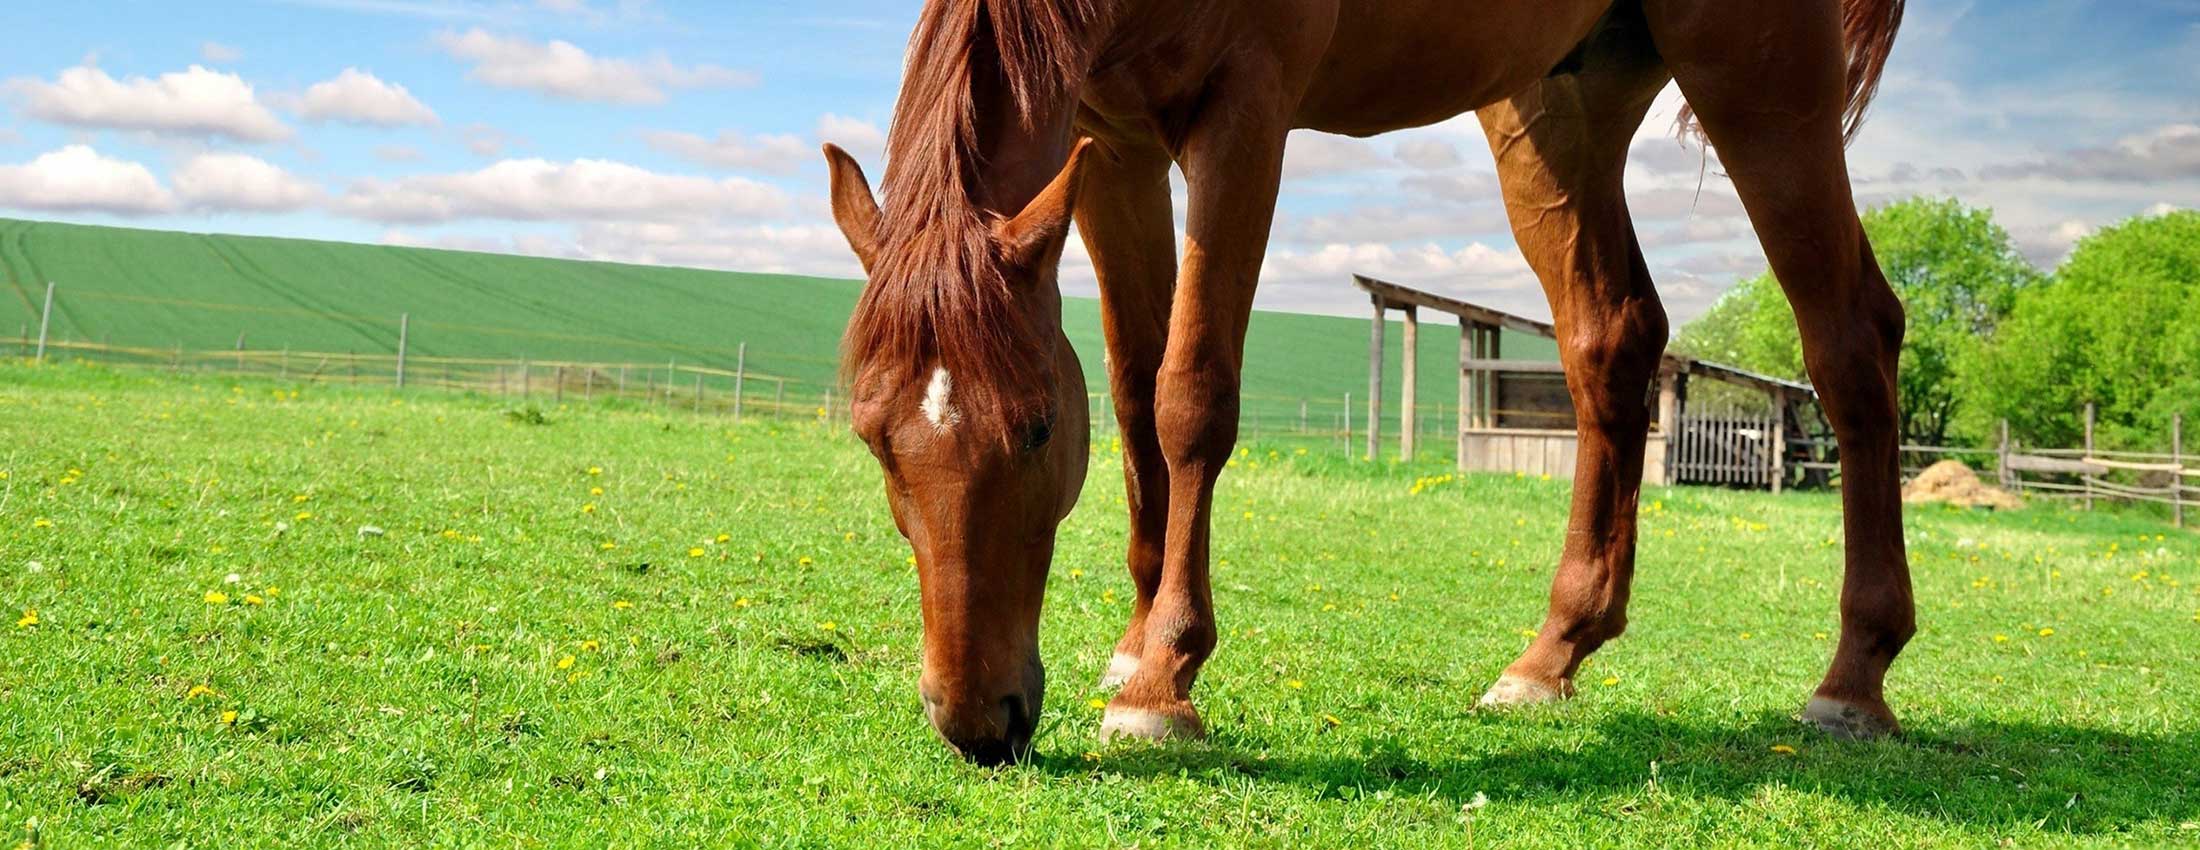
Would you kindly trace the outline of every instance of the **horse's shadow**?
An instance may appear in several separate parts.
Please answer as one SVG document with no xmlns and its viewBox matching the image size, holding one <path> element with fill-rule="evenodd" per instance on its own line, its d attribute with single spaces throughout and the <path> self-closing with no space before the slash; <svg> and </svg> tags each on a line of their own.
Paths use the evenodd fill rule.
<svg viewBox="0 0 2200 850">
<path fill-rule="evenodd" d="M 1462 758 L 1428 758 L 1387 739 L 1364 740 L 1359 757 L 1260 756 L 1262 741 L 1224 736 L 1204 745 L 1158 748 L 1114 748 L 1098 757 L 1042 753 L 1034 766 L 1059 774 L 1107 773 L 1298 784 L 1325 796 L 1347 797 L 1383 789 L 1401 796 L 1437 796 L 1465 804 L 1484 794 L 1493 802 L 1534 802 L 1579 797 L 1671 794 L 1745 801 L 1774 784 L 1918 817 L 1977 827 L 2020 826 L 2090 834 L 2119 832 L 2145 822 L 2183 824 L 2200 817 L 2200 735 L 2187 729 L 2154 736 L 2081 728 L 2015 723 L 1986 723 L 1938 729 L 1916 729 L 1896 741 L 1838 743 L 1804 730 L 1790 717 L 1767 712 L 1739 723 L 1699 725 L 1633 712 L 1598 722 L 1596 739 L 1577 747 L 1537 747 Z M 1499 716 L 1466 721 L 1485 724 L 1509 722 Z M 1793 755 L 1772 750 L 1781 743 L 1799 748 Z"/>
</svg>

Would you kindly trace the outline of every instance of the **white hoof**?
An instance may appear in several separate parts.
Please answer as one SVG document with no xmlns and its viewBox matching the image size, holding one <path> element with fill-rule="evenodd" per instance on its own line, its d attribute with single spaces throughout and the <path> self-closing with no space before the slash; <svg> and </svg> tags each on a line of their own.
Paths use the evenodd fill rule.
<svg viewBox="0 0 2200 850">
<path fill-rule="evenodd" d="M 1140 658 L 1122 653 L 1115 653 L 1099 682 L 1099 689 L 1108 690 L 1120 688 L 1134 675 L 1140 664 Z"/>
<path fill-rule="evenodd" d="M 1121 739 L 1157 742 L 1177 739 L 1196 740 L 1204 737 L 1204 729 L 1196 717 L 1187 719 L 1141 709 L 1119 709 L 1111 707 L 1105 712 L 1098 737 L 1103 744 Z"/>
<path fill-rule="evenodd" d="M 1899 725 L 1892 718 L 1884 717 L 1849 703 L 1823 697 L 1812 697 L 1797 719 L 1814 726 L 1828 736 L 1842 740 L 1870 740 L 1900 733 Z"/>
<path fill-rule="evenodd" d="M 1501 708 L 1557 702 L 1568 696 L 1562 689 L 1557 689 L 1528 679 L 1507 675 L 1502 677 L 1478 700 L 1477 707 L 1490 708 Z"/>
</svg>

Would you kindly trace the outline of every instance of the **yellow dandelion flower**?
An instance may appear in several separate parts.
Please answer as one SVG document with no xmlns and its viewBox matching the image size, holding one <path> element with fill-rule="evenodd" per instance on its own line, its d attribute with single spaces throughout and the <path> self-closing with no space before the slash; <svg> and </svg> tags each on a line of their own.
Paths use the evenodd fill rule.
<svg viewBox="0 0 2200 850">
<path fill-rule="evenodd" d="M 1342 725 L 1342 720 L 1333 714 L 1324 714 L 1320 717 L 1324 723 L 1331 727 L 1338 727 Z"/>
<path fill-rule="evenodd" d="M 2006 643 L 2009 639 L 2007 635 L 2003 634 L 1994 634 L 1991 640 L 1995 643 Z"/>
<path fill-rule="evenodd" d="M 595 503 L 585 503 L 581 508 L 581 512 L 585 514 L 592 514 L 598 509 Z"/>
<path fill-rule="evenodd" d="M 1797 748 L 1784 744 L 1777 744 L 1770 747 L 1770 752 L 1783 755 L 1796 755 L 1798 752 Z"/>
<path fill-rule="evenodd" d="M 1619 684 L 1620 680 L 1617 676 L 1609 676 L 1602 680 L 1602 685 L 1607 686 L 1613 686 Z"/>
<path fill-rule="evenodd" d="M 294 515 L 294 520 L 301 522 L 309 520 L 313 518 L 313 513 L 302 511 Z"/>
<path fill-rule="evenodd" d="M 223 711 L 221 715 L 220 722 L 225 725 L 234 725 L 238 717 L 238 712 L 232 709 Z"/>
<path fill-rule="evenodd" d="M 600 649 L 600 643 L 595 640 L 591 639 L 580 642 L 580 651 L 595 651 Z"/>
<path fill-rule="evenodd" d="M 744 608 L 748 607 L 752 604 L 750 599 L 746 597 L 741 597 L 736 599 L 734 605 L 738 608 Z"/>
<path fill-rule="evenodd" d="M 22 615 L 17 621 L 16 625 L 20 628 L 26 628 L 37 625 L 40 622 L 38 613 L 36 609 L 26 609 Z"/>
<path fill-rule="evenodd" d="M 246 594 L 242 599 L 243 603 L 249 606 L 259 606 L 264 605 L 265 601 L 263 597 L 253 594 Z"/>
<path fill-rule="evenodd" d="M 1738 636 L 1742 640 L 1748 640 L 1752 638 L 1752 633 L 1748 632 L 1743 632 Z"/>
<path fill-rule="evenodd" d="M 590 466 L 585 473 L 590 476 L 597 476 L 601 475 L 603 471 L 600 466 Z"/>
<path fill-rule="evenodd" d="M 804 566 L 808 566 L 814 563 L 813 559 L 807 556 L 798 557 L 798 565 Z"/>
<path fill-rule="evenodd" d="M 228 595 L 220 591 L 207 591 L 203 598 L 207 604 L 218 605 L 225 605 L 229 603 L 230 599 Z"/>
<path fill-rule="evenodd" d="M 2050 627 L 2038 629 L 2038 636 L 2043 637 L 2050 637 L 2055 634 L 2055 630 Z"/>
<path fill-rule="evenodd" d="M 706 554 L 706 549 L 699 547 L 693 547 L 688 550 L 688 556 L 692 558 L 698 558 Z"/>
<path fill-rule="evenodd" d="M 1069 572 L 1069 577 L 1074 579 L 1083 577 L 1084 571 L 1080 568 L 1072 568 Z"/>
<path fill-rule="evenodd" d="M 589 495 L 594 496 L 600 496 L 604 494 L 604 489 L 599 486 L 597 487 L 591 487 L 589 491 Z"/>
<path fill-rule="evenodd" d="M 715 542 L 722 544 L 726 543 L 730 541 L 730 535 L 728 534 L 721 533 L 714 538 Z"/>
<path fill-rule="evenodd" d="M 599 550 L 608 551 L 618 548 L 618 544 L 612 541 L 604 541 L 599 544 Z"/>
<path fill-rule="evenodd" d="M 825 631 L 833 631 L 837 629 L 837 624 L 832 621 L 826 621 L 819 624 L 820 628 Z"/>
<path fill-rule="evenodd" d="M 447 529 L 440 533 L 441 536 L 447 539 L 458 539 L 462 536 L 459 532 L 454 529 Z"/>
<path fill-rule="evenodd" d="M 566 670 L 572 668 L 577 660 L 575 656 L 570 654 L 562 657 L 555 663 L 558 670 Z"/>
<path fill-rule="evenodd" d="M 34 528 L 51 528 L 54 524 L 49 518 L 39 517 L 34 519 L 32 524 Z"/>
<path fill-rule="evenodd" d="M 307 501 L 311 498 L 308 494 L 298 494 L 293 496 L 293 503 L 302 503 Z"/>
<path fill-rule="evenodd" d="M 844 532 L 844 542 L 852 542 L 855 538 L 854 532 Z"/>
<path fill-rule="evenodd" d="M 610 604 L 616 610 L 626 610 L 633 607 L 631 602 L 624 600 L 617 600 Z"/>
<path fill-rule="evenodd" d="M 280 588 L 276 586 L 266 586 L 262 592 L 265 597 L 272 599 L 278 596 L 280 592 Z"/>
<path fill-rule="evenodd" d="M 204 684 L 198 684 L 190 688 L 183 699 L 187 700 L 194 699 L 203 696 L 212 696 L 216 693 L 210 687 Z"/>
<path fill-rule="evenodd" d="M 1323 605 L 1322 611 L 1327 612 L 1336 610 L 1337 606 L 1333 603 Z"/>
<path fill-rule="evenodd" d="M 1305 687 L 1305 683 L 1301 680 L 1293 679 L 1286 682 L 1286 686 L 1292 689 L 1302 689 Z"/>
<path fill-rule="evenodd" d="M 1088 700 L 1088 704 L 1091 708 L 1098 709 L 1104 709 L 1107 704 L 1107 700 L 1097 697 Z"/>
</svg>

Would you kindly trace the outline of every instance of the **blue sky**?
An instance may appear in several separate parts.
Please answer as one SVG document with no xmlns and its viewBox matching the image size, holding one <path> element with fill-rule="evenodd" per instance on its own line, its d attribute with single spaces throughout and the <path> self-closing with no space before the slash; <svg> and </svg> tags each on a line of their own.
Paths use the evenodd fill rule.
<svg viewBox="0 0 2200 850">
<path fill-rule="evenodd" d="M 855 276 L 857 270 L 824 210 L 820 138 L 849 146 L 875 174 L 915 2 L 839 0 L 678 3 L 665 0 L 260 0 L 253 3 L 42 3 L 11 13 L 11 49 L 0 57 L 0 215 L 164 228 L 410 244 L 655 263 Z M 2200 0 L 1914 0 L 1881 99 L 1851 157 L 1860 201 L 1868 205 L 1923 192 L 1993 207 L 2027 256 L 2051 265 L 2084 233 L 2136 214 L 2200 206 Z M 1540 316 L 1547 311 L 1504 226 L 1486 147 L 1470 117 L 1365 142 L 1303 133 L 1292 139 L 1287 184 L 1259 303 L 1266 308 L 1358 314 L 1364 305 L 1347 283 L 1350 272 L 1373 274 Z M 1670 91 L 1639 136 L 1628 182 L 1639 228 L 1672 314 L 1683 321 L 1764 262 L 1714 157 L 1680 145 L 1666 132 L 1677 99 Z M 1090 295 L 1090 268 L 1076 249 L 1065 259 L 1065 287 Z"/>
</svg>

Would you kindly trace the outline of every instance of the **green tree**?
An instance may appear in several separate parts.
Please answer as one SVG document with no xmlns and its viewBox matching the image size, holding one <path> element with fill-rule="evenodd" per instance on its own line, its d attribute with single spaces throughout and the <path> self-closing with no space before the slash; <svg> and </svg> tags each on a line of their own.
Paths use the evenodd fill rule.
<svg viewBox="0 0 2200 850">
<path fill-rule="evenodd" d="M 1907 309 L 1907 329 L 1900 361 L 1899 391 L 1905 440 L 1943 444 L 1957 425 L 1963 395 L 1957 387 L 1956 366 L 1994 334 L 1997 324 L 2014 306 L 2019 293 L 2035 286 L 2042 276 L 2012 246 L 2008 234 L 1993 221 L 1990 210 L 1967 207 L 1953 199 L 1914 198 L 1866 212 L 1862 221 L 1886 278 Z M 1770 272 L 1741 282 L 1702 317 L 1683 328 L 1674 348 L 1694 356 L 1794 379 L 1806 377 L 1792 311 Z M 1984 431 L 1962 435 L 1980 440 Z"/>
<path fill-rule="evenodd" d="M 2024 292 L 1990 344 L 1978 348 L 1958 369 L 1970 428 L 1982 430 L 2006 418 L 2017 438 L 2034 445 L 2071 446 L 2083 438 L 2083 404 L 2097 405 L 2097 440 L 2109 447 L 2155 450 L 2165 449 L 2171 414 L 2200 415 L 2200 212 L 2186 211 L 2129 221 L 2082 240 L 2048 285 Z"/>
</svg>

